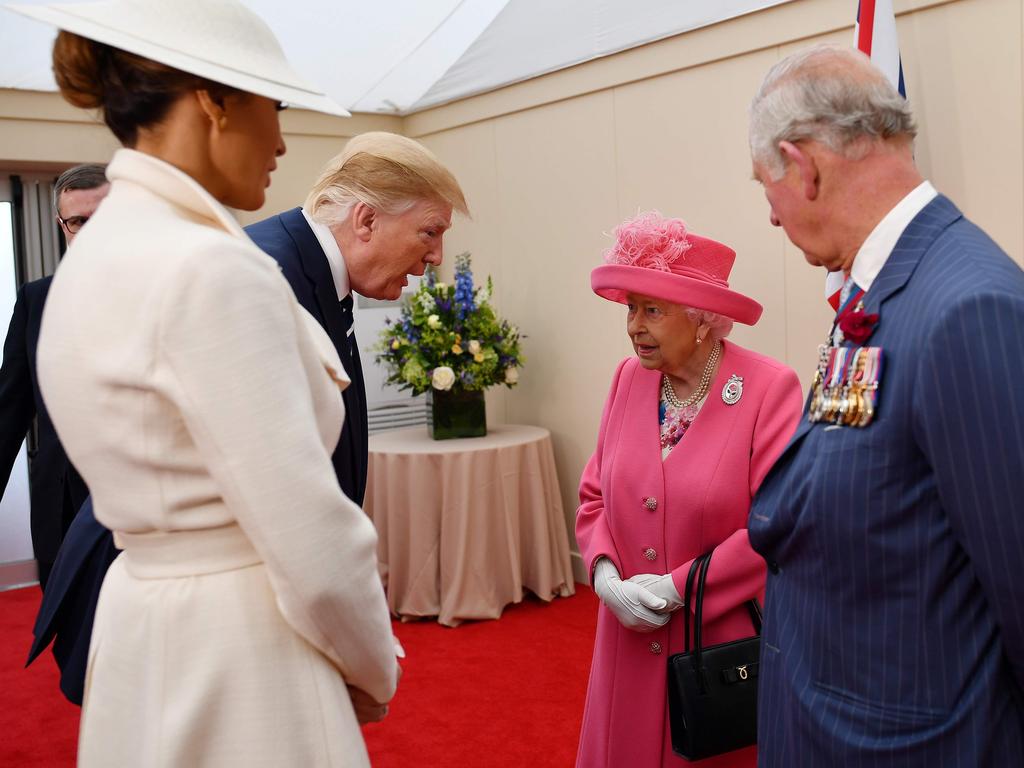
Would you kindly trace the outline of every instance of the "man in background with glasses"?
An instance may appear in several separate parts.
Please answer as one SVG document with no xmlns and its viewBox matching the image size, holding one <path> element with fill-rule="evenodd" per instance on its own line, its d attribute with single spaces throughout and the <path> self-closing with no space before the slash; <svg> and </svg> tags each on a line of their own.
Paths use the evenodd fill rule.
<svg viewBox="0 0 1024 768">
<path fill-rule="evenodd" d="M 40 395 L 35 371 L 36 349 L 43 307 L 53 277 L 49 276 L 26 284 L 19 289 L 3 351 L 3 360 L 0 369 L 0 487 L 5 489 L 22 443 L 35 420 L 37 424 L 37 442 L 30 466 L 30 522 L 34 556 L 38 563 L 40 585 L 44 589 L 61 542 L 76 513 L 88 495 L 86 486 L 69 460 L 57 437 Z M 96 210 L 110 188 L 103 165 L 89 164 L 76 166 L 62 173 L 54 186 L 53 199 L 56 220 L 69 245 Z"/>
<path fill-rule="evenodd" d="M 70 168 L 60 176 L 55 184 L 53 192 L 53 202 L 56 219 L 69 246 L 84 225 L 94 213 L 109 191 L 109 184 L 105 175 L 106 166 L 98 164 L 85 164 Z"/>
</svg>

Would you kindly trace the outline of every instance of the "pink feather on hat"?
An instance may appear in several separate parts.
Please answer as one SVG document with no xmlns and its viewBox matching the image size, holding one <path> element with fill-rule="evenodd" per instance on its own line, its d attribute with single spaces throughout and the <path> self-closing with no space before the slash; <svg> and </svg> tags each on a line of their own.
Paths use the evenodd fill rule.
<svg viewBox="0 0 1024 768">
<path fill-rule="evenodd" d="M 685 222 L 664 217 L 656 210 L 641 213 L 617 226 L 613 232 L 616 242 L 604 255 L 606 263 L 648 268 L 666 272 L 670 271 L 670 265 L 678 261 L 692 247 Z"/>
</svg>

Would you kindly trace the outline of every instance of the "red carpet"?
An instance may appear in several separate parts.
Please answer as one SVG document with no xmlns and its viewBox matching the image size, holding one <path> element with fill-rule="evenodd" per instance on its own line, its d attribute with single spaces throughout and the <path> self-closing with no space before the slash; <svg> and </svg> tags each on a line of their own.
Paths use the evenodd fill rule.
<svg viewBox="0 0 1024 768">
<path fill-rule="evenodd" d="M 388 718 L 382 723 L 363 728 L 374 768 L 469 766 L 476 768 L 569 768 L 574 762 L 592 649 L 597 605 L 591 590 L 577 584 L 577 595 L 545 604 L 533 598 L 508 608 L 498 621 L 470 622 L 452 630 L 429 621 L 395 625 L 395 631 L 407 651 L 402 682 Z M 57 668 L 48 652 L 27 669 L 23 669 L 39 595 L 38 587 L 0 592 L 0 766 L 15 768 L 61 768 L 74 765 L 79 710 L 59 694 Z"/>
<path fill-rule="evenodd" d="M 56 768 L 73 765 L 77 738 L 79 708 L 68 702 L 59 692 L 59 673 L 49 651 L 26 670 L 24 665 L 32 639 L 31 631 L 41 594 L 37 586 L 0 593 L 0 766 L 15 768 Z"/>
</svg>

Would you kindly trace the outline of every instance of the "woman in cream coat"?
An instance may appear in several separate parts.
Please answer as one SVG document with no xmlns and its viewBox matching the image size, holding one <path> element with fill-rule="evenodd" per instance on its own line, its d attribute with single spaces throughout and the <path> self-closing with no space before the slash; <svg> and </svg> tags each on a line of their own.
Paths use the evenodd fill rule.
<svg viewBox="0 0 1024 768">
<path fill-rule="evenodd" d="M 70 249 L 53 283 L 43 320 L 38 353 L 41 387 L 58 432 L 92 492 L 97 520 L 113 530 L 122 552 L 103 583 L 91 645 L 79 746 L 79 766 L 368 766 L 357 717 L 380 717 L 395 689 L 398 673 L 386 604 L 376 566 L 374 528 L 358 507 L 341 493 L 329 459 L 345 418 L 339 391 L 349 381 L 328 338 L 298 304 L 275 263 L 251 243 L 224 205 L 250 210 L 261 207 L 275 159 L 285 151 L 276 115 L 282 101 L 339 112 L 291 73 L 269 28 L 234 0 L 158 0 L 73 6 L 74 17 L 55 6 L 25 10 L 65 28 L 54 46 L 54 70 L 63 94 L 76 106 L 97 107 L 124 145 L 109 164 L 110 195 Z"/>
</svg>

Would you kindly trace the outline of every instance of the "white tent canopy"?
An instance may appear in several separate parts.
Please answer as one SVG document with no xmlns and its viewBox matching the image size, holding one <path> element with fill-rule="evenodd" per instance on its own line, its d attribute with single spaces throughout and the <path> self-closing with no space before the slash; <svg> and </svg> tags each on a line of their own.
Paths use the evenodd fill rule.
<svg viewBox="0 0 1024 768">
<path fill-rule="evenodd" d="M 371 4 L 349 0 L 242 0 L 269 23 L 296 69 L 350 111 L 406 114 L 527 79 L 791 0 L 506 0 L 375 0 Z M 55 91 L 49 61 L 54 29 L 4 10 L 0 12 L 0 88 Z M 22 3 L 43 4 L 45 0 L 17 0 Z"/>
</svg>

